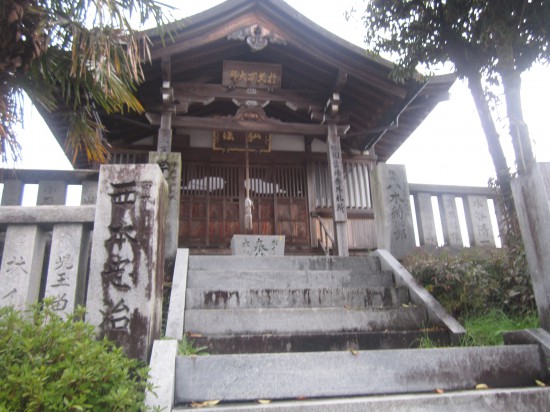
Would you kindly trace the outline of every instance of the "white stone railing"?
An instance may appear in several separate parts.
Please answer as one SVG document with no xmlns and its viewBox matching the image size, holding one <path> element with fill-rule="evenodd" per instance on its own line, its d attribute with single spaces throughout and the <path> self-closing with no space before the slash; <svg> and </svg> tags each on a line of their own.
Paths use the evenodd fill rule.
<svg viewBox="0 0 550 412">
<path fill-rule="evenodd" d="M 453 247 L 476 246 L 484 246 L 495 247 L 500 235 L 497 223 L 500 215 L 498 205 L 494 200 L 496 196 L 495 191 L 489 188 L 477 187 L 413 184 L 409 184 L 409 192 L 413 199 L 415 220 L 420 246 L 449 246 Z"/>
</svg>

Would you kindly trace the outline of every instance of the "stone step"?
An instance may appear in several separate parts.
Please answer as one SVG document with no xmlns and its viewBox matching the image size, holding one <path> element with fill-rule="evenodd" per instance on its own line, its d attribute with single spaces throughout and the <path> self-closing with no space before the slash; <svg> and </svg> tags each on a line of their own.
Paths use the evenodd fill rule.
<svg viewBox="0 0 550 412">
<path fill-rule="evenodd" d="M 186 309 L 222 309 L 257 308 L 286 308 L 325 307 L 345 307 L 351 309 L 364 309 L 370 307 L 396 307 L 409 302 L 408 290 L 402 287 L 393 288 L 370 287 L 372 288 L 298 289 L 234 289 L 224 290 L 218 289 L 214 290 L 204 289 L 187 289 L 186 296 Z"/>
<path fill-rule="evenodd" d="M 412 349 L 377 351 L 292 353 L 200 356 L 178 356 L 176 360 L 175 404 L 209 400 L 232 401 L 271 399 L 317 398 L 412 393 L 431 393 L 437 389 L 447 391 L 469 390 L 482 383 L 491 388 L 506 388 L 534 386 L 536 380 L 546 382 L 547 378 L 542 355 L 537 345 L 520 345 L 514 346 L 431 349 Z"/>
<path fill-rule="evenodd" d="M 228 309 L 224 310 L 190 309 L 185 311 L 185 331 L 195 334 L 210 335 L 237 334 L 269 334 L 320 333 L 364 331 L 405 330 L 420 329 L 427 326 L 426 310 L 421 307 L 412 306 L 407 308 L 396 308 L 357 310 L 341 308 L 306 308 L 264 309 Z"/>
<path fill-rule="evenodd" d="M 207 347 L 206 351 L 211 354 L 233 354 L 256 353 L 340 351 L 354 350 L 404 349 L 418 347 L 423 339 L 429 338 L 431 342 L 435 342 L 440 346 L 449 346 L 451 342 L 448 331 L 440 329 L 400 331 L 351 332 L 337 333 L 286 334 L 232 335 L 219 335 L 199 336 L 195 335 L 189 338 L 193 341 L 195 347 Z"/>
<path fill-rule="evenodd" d="M 263 405 L 256 402 L 224 405 L 220 404 L 214 407 L 200 408 L 201 412 L 246 412 L 262 410 L 277 412 L 289 411 L 312 412 L 329 412 L 338 411 L 353 412 L 376 411 L 407 412 L 415 411 L 420 412 L 453 412 L 476 411 L 495 412 L 512 411 L 517 412 L 546 411 L 550 410 L 550 388 L 534 387 L 526 388 L 513 388 L 478 390 L 423 394 L 412 394 L 328 399 L 285 401 L 277 401 Z M 194 411 L 198 409 L 181 406 L 173 409 L 174 412 Z"/>
<path fill-rule="evenodd" d="M 298 271 L 294 270 L 262 270 L 258 269 L 236 272 L 220 270 L 210 271 L 204 271 L 190 270 L 188 274 L 187 287 L 194 289 L 226 290 L 245 289 L 293 289 L 355 287 L 393 287 L 393 276 L 391 272 L 355 273 L 349 270 L 339 270 L 335 271 L 317 270 Z"/>
<path fill-rule="evenodd" d="M 364 272 L 380 271 L 380 262 L 377 257 L 367 256 L 341 257 L 309 256 L 283 256 L 279 257 L 271 256 L 254 257 L 244 256 L 189 256 L 189 270 L 225 270 L 230 271 L 253 270 L 271 270 L 275 269 L 280 270 L 356 270 Z"/>
</svg>

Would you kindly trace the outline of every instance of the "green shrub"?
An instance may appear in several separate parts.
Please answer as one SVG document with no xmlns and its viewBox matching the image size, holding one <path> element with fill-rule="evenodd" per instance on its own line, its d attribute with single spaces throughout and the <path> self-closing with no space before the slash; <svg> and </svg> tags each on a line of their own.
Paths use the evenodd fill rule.
<svg viewBox="0 0 550 412">
<path fill-rule="evenodd" d="M 443 251 L 436 254 L 420 253 L 409 256 L 404 259 L 403 264 L 424 287 L 455 317 L 460 318 L 482 313 L 497 309 L 509 314 L 526 314 L 535 311 L 535 301 L 524 255 L 518 254 L 511 256 L 506 249 L 479 250 L 474 248 L 464 250 L 457 254 L 453 254 Z"/>
<path fill-rule="evenodd" d="M 96 341 L 93 327 L 79 320 L 63 320 L 50 309 L 50 305 L 46 304 L 42 310 L 37 306 L 28 312 L 21 313 L 9 308 L 0 308 L 0 411 L 139 411 L 144 409 L 144 399 L 146 391 L 151 389 L 147 381 L 148 367 L 139 361 L 127 358 L 121 350 L 106 340 Z"/>
</svg>

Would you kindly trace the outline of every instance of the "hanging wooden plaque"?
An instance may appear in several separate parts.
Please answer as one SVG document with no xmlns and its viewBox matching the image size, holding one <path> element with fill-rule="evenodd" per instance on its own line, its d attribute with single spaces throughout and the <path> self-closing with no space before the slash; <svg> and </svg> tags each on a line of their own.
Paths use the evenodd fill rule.
<svg viewBox="0 0 550 412">
<path fill-rule="evenodd" d="M 267 133 L 251 132 L 243 132 L 225 131 L 213 130 L 213 149 L 221 151 L 246 151 L 246 139 L 248 139 L 248 147 L 250 152 L 264 152 L 266 153 L 271 151 L 271 135 Z"/>
<path fill-rule="evenodd" d="M 252 62 L 230 61 L 223 61 L 223 70 L 222 85 L 228 87 L 254 89 L 268 89 L 273 90 L 281 88 L 282 65 L 278 64 L 272 64 Z"/>
</svg>

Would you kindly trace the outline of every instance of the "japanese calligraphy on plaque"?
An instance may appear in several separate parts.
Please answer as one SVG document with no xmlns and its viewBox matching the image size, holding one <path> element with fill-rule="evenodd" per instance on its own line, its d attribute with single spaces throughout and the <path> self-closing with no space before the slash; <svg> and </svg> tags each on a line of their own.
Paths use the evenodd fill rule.
<svg viewBox="0 0 550 412">
<path fill-rule="evenodd" d="M 272 64 L 251 62 L 231 61 L 224 61 L 223 66 L 223 70 L 222 85 L 227 87 L 253 89 L 262 89 L 275 90 L 281 88 L 282 65 L 276 64 Z"/>
<path fill-rule="evenodd" d="M 254 152 L 271 152 L 271 135 L 267 133 L 251 132 L 243 132 L 223 131 L 213 130 L 213 149 L 226 152 L 229 151 L 246 151 L 246 139 L 248 139 L 248 150 Z"/>
</svg>

